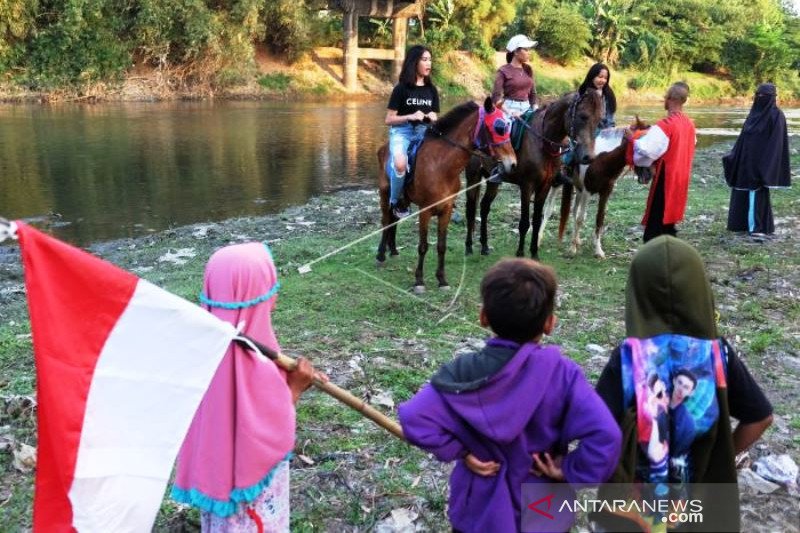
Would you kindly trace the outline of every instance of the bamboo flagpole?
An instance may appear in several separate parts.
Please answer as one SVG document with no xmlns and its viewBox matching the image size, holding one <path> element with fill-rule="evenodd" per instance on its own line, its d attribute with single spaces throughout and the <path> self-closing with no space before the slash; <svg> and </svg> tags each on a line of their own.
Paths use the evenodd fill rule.
<svg viewBox="0 0 800 533">
<path fill-rule="evenodd" d="M 388 417 L 358 397 L 330 382 L 314 378 L 313 385 L 317 388 L 371 420 L 401 440 L 405 440 L 401 427 L 398 422 Z M 286 371 L 294 371 L 298 362 L 293 358 L 277 352 L 250 338 L 243 335 L 240 335 L 233 339 L 242 346 L 255 352 L 266 356 Z"/>
</svg>

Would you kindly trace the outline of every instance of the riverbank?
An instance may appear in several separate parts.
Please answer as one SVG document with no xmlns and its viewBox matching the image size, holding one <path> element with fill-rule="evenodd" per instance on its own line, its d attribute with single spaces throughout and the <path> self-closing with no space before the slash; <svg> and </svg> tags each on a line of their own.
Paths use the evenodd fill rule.
<svg viewBox="0 0 800 533">
<path fill-rule="evenodd" d="M 429 291 L 420 298 L 410 292 L 416 259 L 416 229 L 413 219 L 403 223 L 397 236 L 401 255 L 390 259 L 384 270 L 374 268 L 376 235 L 313 265 L 311 273 L 300 275 L 297 268 L 380 228 L 377 195 L 373 190 L 350 190 L 318 198 L 275 215 L 192 225 L 137 238 L 95 243 L 89 250 L 193 302 L 200 288 L 204 264 L 213 250 L 230 243 L 266 239 L 273 249 L 283 285 L 273 321 L 285 353 L 308 356 L 338 384 L 396 417 L 396 406 L 415 392 L 452 353 L 479 345 L 488 333 L 477 326 L 478 284 L 485 270 L 501 257 L 514 253 L 519 198 L 515 187 L 504 185 L 494 205 L 490 224 L 492 256 L 463 256 L 464 225 L 451 225 L 447 262 L 452 291 L 435 290 L 435 254 L 429 253 L 426 272 Z M 731 145 L 721 144 L 697 152 L 686 221 L 680 227 L 681 235 L 703 253 L 719 308 L 721 329 L 736 345 L 775 406 L 775 423 L 750 453 L 752 457 L 786 453 L 800 463 L 800 416 L 797 409 L 800 374 L 800 193 L 799 187 L 773 193 L 777 234 L 765 243 L 725 232 L 728 190 L 719 177 L 719 159 Z M 300 402 L 296 454 L 292 464 L 292 531 L 363 531 L 408 521 L 412 527 L 433 531 L 449 531 L 445 516 L 448 467 L 397 440 L 319 392 L 311 392 Z M 558 327 L 548 342 L 560 344 L 594 382 L 614 346 L 624 335 L 623 311 L 626 271 L 641 238 L 640 218 L 647 191 L 628 176 L 619 182 L 610 203 L 604 245 L 608 257 L 604 262 L 593 258 L 588 244 L 573 258 L 552 238 L 556 220 L 550 220 L 540 259 L 556 268 L 559 278 Z M 16 246 L 0 246 L 0 521 L 8 530 L 25 531 L 31 526 L 32 471 L 23 463 L 14 463 L 24 445 L 36 446 L 34 376 L 21 267 Z M 742 487 L 744 531 L 796 531 L 797 498 L 782 488 L 770 494 L 755 494 Z M 198 514 L 165 499 L 155 531 L 197 531 Z M 800 151 L 794 147 L 792 169 L 800 163 Z M 592 199 L 588 220 L 592 219 L 597 199 Z M 584 242 L 590 242 L 589 228 L 585 228 Z"/>
<path fill-rule="evenodd" d="M 78 87 L 66 87 L 50 91 L 33 91 L 8 83 L 0 83 L 0 103 L 90 103 L 122 101 L 206 100 L 215 99 L 230 100 L 355 101 L 387 98 L 394 84 L 389 71 L 390 62 L 362 60 L 359 65 L 359 82 L 357 91 L 347 92 L 343 86 L 342 51 L 338 48 L 316 48 L 291 64 L 260 47 L 255 50 L 253 67 L 226 85 L 217 85 L 185 79 L 180 69 L 155 69 L 143 64 L 134 65 L 119 83 L 99 83 Z M 444 97 L 466 97 L 481 99 L 491 92 L 494 68 L 505 63 L 505 53 L 497 52 L 492 67 L 468 52 L 451 52 L 448 56 L 434 61 L 435 81 Z M 566 66 L 534 54 L 532 60 L 536 74 L 539 94 L 545 99 L 576 89 L 592 62 L 588 59 Z M 661 102 L 665 88 L 672 79 L 659 79 L 646 72 L 613 69 L 612 84 L 621 103 Z M 686 80 L 692 88 L 691 103 L 723 103 L 737 105 L 750 105 L 752 93 L 738 94 L 729 80 L 715 76 L 690 72 L 677 72 L 672 78 Z M 780 87 L 780 104 L 788 106 L 800 105 L 800 80 L 793 87 Z"/>
</svg>

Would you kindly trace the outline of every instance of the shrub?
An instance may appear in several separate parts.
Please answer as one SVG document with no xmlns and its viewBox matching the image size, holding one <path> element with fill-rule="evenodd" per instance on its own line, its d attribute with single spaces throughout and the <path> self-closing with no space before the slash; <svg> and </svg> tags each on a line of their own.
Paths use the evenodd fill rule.
<svg viewBox="0 0 800 533">
<path fill-rule="evenodd" d="M 264 42 L 275 53 L 282 54 L 291 61 L 295 61 L 305 52 L 311 48 L 312 44 L 309 38 L 311 25 L 310 21 L 311 17 L 304 3 L 293 0 L 266 0 L 263 5 L 262 18 L 264 31 Z"/>
<path fill-rule="evenodd" d="M 77 85 L 90 84 L 97 81 L 119 79 L 131 62 L 131 53 L 128 42 L 120 38 L 124 29 L 124 19 L 117 14 L 115 2 L 100 0 L 58 0 L 51 3 L 47 12 L 40 14 L 38 21 L 38 30 L 34 32 L 28 47 L 29 82 L 30 86 L 46 88 L 55 85 Z"/>
<path fill-rule="evenodd" d="M 585 55 L 589 47 L 589 41 L 591 34 L 588 23 L 581 15 L 573 5 L 569 4 L 547 5 L 541 13 L 541 21 L 536 34 L 540 41 L 540 51 L 564 63 L 573 61 Z"/>
<path fill-rule="evenodd" d="M 283 73 L 270 73 L 259 78 L 258 82 L 260 86 L 270 91 L 283 92 L 287 90 L 293 79 L 290 75 Z"/>
</svg>

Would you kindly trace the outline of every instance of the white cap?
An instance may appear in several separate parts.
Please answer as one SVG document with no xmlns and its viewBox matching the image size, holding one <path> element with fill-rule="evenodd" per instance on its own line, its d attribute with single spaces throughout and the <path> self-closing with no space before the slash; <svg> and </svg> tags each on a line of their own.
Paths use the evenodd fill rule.
<svg viewBox="0 0 800 533">
<path fill-rule="evenodd" d="M 512 37 L 509 41 L 506 47 L 507 51 L 512 52 L 519 48 L 531 48 L 537 45 L 537 41 L 530 40 L 527 36 L 522 34 L 519 34 Z"/>
</svg>

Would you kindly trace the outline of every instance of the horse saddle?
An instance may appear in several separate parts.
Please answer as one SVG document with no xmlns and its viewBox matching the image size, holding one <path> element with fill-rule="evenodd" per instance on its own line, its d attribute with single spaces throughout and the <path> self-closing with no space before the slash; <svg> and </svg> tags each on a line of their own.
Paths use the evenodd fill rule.
<svg viewBox="0 0 800 533">
<path fill-rule="evenodd" d="M 524 132 L 532 121 L 536 111 L 531 108 L 515 119 L 512 124 L 511 141 L 515 152 L 520 149 Z"/>
<path fill-rule="evenodd" d="M 413 181 L 416 161 L 418 151 L 424 140 L 425 139 L 415 139 L 411 141 L 407 150 L 407 170 L 404 181 L 404 187 L 409 185 Z M 394 176 L 394 170 L 392 167 L 391 157 L 388 157 L 386 164 L 386 176 Z"/>
</svg>

